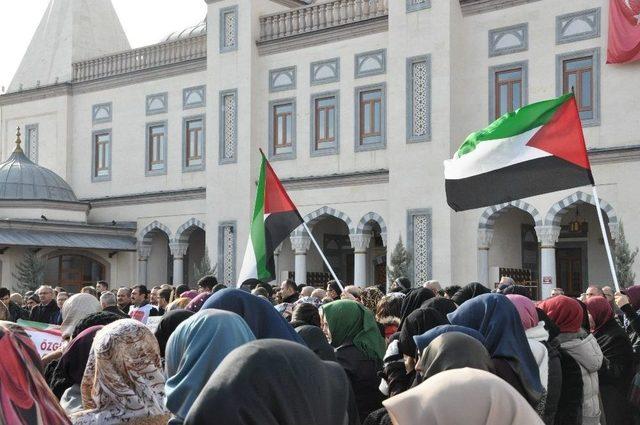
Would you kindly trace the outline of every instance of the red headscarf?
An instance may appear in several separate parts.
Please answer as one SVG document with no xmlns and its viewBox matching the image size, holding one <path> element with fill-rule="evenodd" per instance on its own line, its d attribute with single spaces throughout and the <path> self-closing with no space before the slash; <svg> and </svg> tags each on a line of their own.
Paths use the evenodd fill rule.
<svg viewBox="0 0 640 425">
<path fill-rule="evenodd" d="M 592 332 L 598 331 L 604 324 L 614 317 L 614 313 L 609 302 L 606 298 L 599 296 L 595 296 L 587 299 L 585 303 L 586 303 L 588 311 L 592 318 L 594 323 L 594 327 L 592 330 Z"/>
<path fill-rule="evenodd" d="M 37 424 L 70 424 L 69 420 L 44 379 L 42 364 L 35 348 L 28 336 L 22 328 L 12 323 L 1 321 L 0 326 L 0 353 L 2 353 L 2 360 L 0 364 L 0 423 L 16 425 Z"/>
<path fill-rule="evenodd" d="M 559 328 L 561 333 L 574 333 L 579 331 L 582 323 L 584 314 L 580 303 L 574 299 L 563 295 L 559 295 L 540 302 L 538 305 L 556 324 Z"/>
<path fill-rule="evenodd" d="M 623 290 L 624 293 L 628 296 L 630 303 L 634 309 L 640 309 L 640 285 L 634 285 Z"/>
</svg>

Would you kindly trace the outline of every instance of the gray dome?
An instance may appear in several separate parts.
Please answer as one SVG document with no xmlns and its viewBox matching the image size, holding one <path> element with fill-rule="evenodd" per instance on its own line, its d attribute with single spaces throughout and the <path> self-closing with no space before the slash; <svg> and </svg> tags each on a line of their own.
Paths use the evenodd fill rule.
<svg viewBox="0 0 640 425">
<path fill-rule="evenodd" d="M 167 42 L 203 35 L 207 33 L 206 17 L 205 19 L 196 25 L 195 26 L 191 26 L 180 31 L 174 32 L 163 38 L 161 42 Z"/>
<path fill-rule="evenodd" d="M 18 138 L 16 148 L 10 157 L 4 162 L 0 164 L 0 200 L 46 200 L 72 202 L 79 202 L 70 186 L 59 176 L 50 170 L 33 163 L 24 153 L 20 147 Z"/>
</svg>

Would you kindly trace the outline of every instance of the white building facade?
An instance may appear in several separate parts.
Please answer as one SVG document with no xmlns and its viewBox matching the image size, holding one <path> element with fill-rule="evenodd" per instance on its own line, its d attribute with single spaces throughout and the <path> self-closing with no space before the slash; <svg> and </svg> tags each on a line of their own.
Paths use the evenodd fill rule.
<svg viewBox="0 0 640 425">
<path fill-rule="evenodd" d="M 13 153 L 16 127 L 22 127 L 24 152 L 33 162 L 62 176 L 88 213 L 80 219 L 61 216 L 46 226 L 83 226 L 100 235 L 105 226 L 130 242 L 103 248 L 87 241 L 76 246 L 45 246 L 54 242 L 24 241 L 0 236 L 1 285 L 10 286 L 26 249 L 35 250 L 47 261 L 47 282 L 75 288 L 102 277 L 115 285 L 175 283 L 193 283 L 194 267 L 208 254 L 222 282 L 234 285 L 246 244 L 262 148 L 342 280 L 362 286 L 385 283 L 387 258 L 400 238 L 412 256 L 410 278 L 417 282 L 438 278 L 444 285 L 479 281 L 490 286 L 504 273 L 539 286 L 544 297 L 555 285 L 577 294 L 590 284 L 612 284 L 589 186 L 462 213 L 453 213 L 446 204 L 443 165 L 470 132 L 482 128 L 504 112 L 575 89 L 578 98 L 595 179 L 598 184 L 610 240 L 614 244 L 622 221 L 631 246 L 640 245 L 640 191 L 635 183 L 640 176 L 640 145 L 634 92 L 640 81 L 640 64 L 605 65 L 608 1 L 559 2 L 552 0 L 344 0 L 311 2 L 294 0 L 209 0 L 206 21 L 152 46 L 131 49 L 109 0 L 96 0 L 95 10 L 82 1 L 64 0 L 50 4 L 49 25 L 40 25 L 7 94 L 0 96 L 1 158 Z M 323 284 L 329 276 L 305 232 L 297 231 L 277 250 L 277 277 L 295 276 L 297 283 Z M 34 201 L 30 219 L 10 212 L 2 215 L 9 226 L 45 225 L 36 213 L 45 207 Z M 65 40 L 51 41 L 57 27 L 75 29 Z M 0 194 L 0 201 L 10 206 L 16 199 Z"/>
</svg>

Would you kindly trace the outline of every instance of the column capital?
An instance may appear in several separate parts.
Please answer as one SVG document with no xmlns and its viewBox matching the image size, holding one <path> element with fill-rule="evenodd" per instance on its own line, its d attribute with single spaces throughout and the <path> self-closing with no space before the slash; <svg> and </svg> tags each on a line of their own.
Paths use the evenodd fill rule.
<svg viewBox="0 0 640 425">
<path fill-rule="evenodd" d="M 551 225 L 544 225 L 540 226 L 536 226 L 535 229 L 538 240 L 541 244 L 541 248 L 555 248 L 556 241 L 558 241 L 561 230 L 561 226 Z"/>
<path fill-rule="evenodd" d="M 619 223 L 613 223 L 609 222 L 608 225 L 611 238 L 611 239 L 616 240 L 618 239 L 619 235 Z"/>
<path fill-rule="evenodd" d="M 291 245 L 296 254 L 299 255 L 306 254 L 309 249 L 311 241 L 309 235 L 291 235 L 290 238 Z"/>
<path fill-rule="evenodd" d="M 184 257 L 188 249 L 188 243 L 171 242 L 169 245 L 172 256 L 173 255 L 174 259 Z"/>
<path fill-rule="evenodd" d="M 492 242 L 494 234 L 494 229 L 482 228 L 478 228 L 478 250 L 488 250 Z"/>
<path fill-rule="evenodd" d="M 279 245 L 279 246 L 274 249 L 274 255 L 277 256 L 281 254 L 282 250 L 282 244 Z"/>
<path fill-rule="evenodd" d="M 371 239 L 371 234 L 362 233 L 358 234 L 350 234 L 349 236 L 351 244 L 354 249 L 355 253 L 362 253 L 366 252 L 366 251 L 369 246 Z"/>
<path fill-rule="evenodd" d="M 142 243 L 138 243 L 137 248 L 138 261 L 147 261 L 151 251 L 151 245 L 144 244 Z"/>
</svg>

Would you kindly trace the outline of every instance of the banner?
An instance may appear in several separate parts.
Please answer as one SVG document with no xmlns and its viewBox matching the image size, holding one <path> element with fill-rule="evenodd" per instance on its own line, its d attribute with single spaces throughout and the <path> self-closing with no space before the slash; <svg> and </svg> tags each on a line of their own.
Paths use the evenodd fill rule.
<svg viewBox="0 0 640 425">
<path fill-rule="evenodd" d="M 62 333 L 59 326 L 50 325 L 45 323 L 33 322 L 19 319 L 17 324 L 23 328 L 29 336 L 34 344 L 40 356 L 42 357 L 59 349 L 63 344 Z"/>
</svg>

